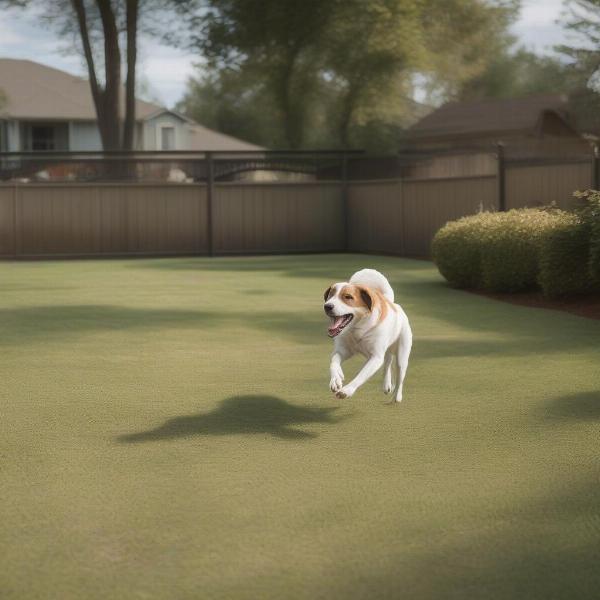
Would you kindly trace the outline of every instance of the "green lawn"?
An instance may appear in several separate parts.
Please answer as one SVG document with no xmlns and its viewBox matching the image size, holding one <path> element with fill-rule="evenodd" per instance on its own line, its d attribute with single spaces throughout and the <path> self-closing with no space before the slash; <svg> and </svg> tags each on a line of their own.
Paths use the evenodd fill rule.
<svg viewBox="0 0 600 600">
<path fill-rule="evenodd" d="M 600 433 L 600 323 L 563 313 L 515 306 L 449 289 L 428 262 L 358 255 L 325 256 L 0 263 L 0 596 L 1 600 L 197 599 L 515 599 L 598 598 L 600 594 L 600 519 L 598 442 Z M 387 405 L 379 375 L 349 400 L 336 400 L 328 390 L 329 341 L 322 311 L 322 292 L 330 284 L 367 265 L 387 273 L 410 319 L 416 337 L 402 405 Z M 345 370 L 350 375 L 361 363 L 353 360 Z"/>
</svg>

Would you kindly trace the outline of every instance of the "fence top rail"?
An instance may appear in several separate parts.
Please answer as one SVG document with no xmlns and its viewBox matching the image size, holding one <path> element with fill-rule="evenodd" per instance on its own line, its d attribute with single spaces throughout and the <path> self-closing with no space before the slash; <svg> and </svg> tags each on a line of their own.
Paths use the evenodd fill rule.
<svg viewBox="0 0 600 600">
<path fill-rule="evenodd" d="M 406 178 L 402 179 L 402 183 L 431 183 L 455 181 L 483 180 L 490 179 L 496 179 L 498 175 L 494 174 L 482 174 L 480 175 L 469 175 L 449 177 L 443 177 L 423 178 L 419 177 L 415 178 Z"/>
<path fill-rule="evenodd" d="M 69 158 L 82 156 L 103 158 L 108 157 L 134 157 L 138 156 L 142 157 L 147 156 L 159 157 L 163 156 L 167 158 L 183 156 L 200 157 L 212 156 L 241 157 L 284 156 L 356 156 L 365 154 L 365 150 L 347 150 L 326 149 L 322 150 L 178 150 L 174 151 L 152 150 L 84 151 L 59 151 L 55 150 L 37 151 L 22 151 L 0 152 L 0 158 L 22 157 L 31 158 L 65 157 Z"/>
<path fill-rule="evenodd" d="M 505 163 L 506 167 L 510 167 L 549 166 L 564 166 L 580 164 L 587 164 L 589 165 L 593 158 L 591 154 L 590 156 L 572 157 L 549 157 L 537 158 L 533 157 L 529 158 L 506 158 Z"/>
</svg>

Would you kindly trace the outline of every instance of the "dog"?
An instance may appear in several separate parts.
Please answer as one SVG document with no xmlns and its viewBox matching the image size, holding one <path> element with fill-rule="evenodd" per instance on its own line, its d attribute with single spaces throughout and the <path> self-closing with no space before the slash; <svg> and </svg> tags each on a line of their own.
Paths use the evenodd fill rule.
<svg viewBox="0 0 600 600">
<path fill-rule="evenodd" d="M 407 316 L 402 308 L 394 302 L 394 293 L 386 277 L 374 269 L 364 269 L 355 273 L 348 282 L 333 283 L 324 293 L 324 312 L 331 319 L 327 334 L 335 341 L 330 366 L 330 389 L 340 399 L 349 398 L 384 365 L 383 391 L 386 395 L 394 392 L 395 402 L 402 401 L 402 391 L 412 345 L 412 332 Z M 341 363 L 358 353 L 366 357 L 367 361 L 354 379 L 345 385 Z M 396 372 L 395 390 L 392 375 L 393 366 Z"/>
</svg>

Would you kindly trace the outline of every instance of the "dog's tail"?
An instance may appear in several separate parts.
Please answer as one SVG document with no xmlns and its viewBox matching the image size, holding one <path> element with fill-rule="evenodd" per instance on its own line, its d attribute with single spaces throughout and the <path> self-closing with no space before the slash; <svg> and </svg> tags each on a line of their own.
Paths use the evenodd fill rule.
<svg viewBox="0 0 600 600">
<path fill-rule="evenodd" d="M 394 302 L 394 293 L 386 277 L 379 272 L 373 269 L 362 269 L 354 274 L 350 279 L 350 283 L 362 285 L 378 290 L 383 296 L 391 302 Z"/>
</svg>

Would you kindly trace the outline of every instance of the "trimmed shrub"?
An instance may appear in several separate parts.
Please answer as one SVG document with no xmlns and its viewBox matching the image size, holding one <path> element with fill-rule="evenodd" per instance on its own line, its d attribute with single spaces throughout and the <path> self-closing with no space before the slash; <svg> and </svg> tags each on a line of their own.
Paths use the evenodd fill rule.
<svg viewBox="0 0 600 600">
<path fill-rule="evenodd" d="M 590 275 L 594 283 L 600 285 L 600 191 L 588 190 L 574 195 L 581 201 L 576 210 L 582 221 L 589 226 L 590 245 L 589 252 L 589 259 L 588 263 Z"/>
<path fill-rule="evenodd" d="M 432 245 L 433 258 L 441 274 L 455 287 L 483 289 L 490 291 L 510 292 L 536 288 L 539 269 L 539 256 L 541 241 L 544 235 L 561 221 L 567 213 L 553 208 L 541 209 L 516 209 L 500 213 L 483 213 L 463 218 L 447 224 L 435 236 Z"/>
<path fill-rule="evenodd" d="M 485 225 L 486 220 L 490 213 L 482 213 L 473 217 L 464 217 L 456 221 L 449 222 L 436 233 L 432 242 L 432 253 L 433 259 L 440 272 L 452 286 L 460 288 L 478 288 L 481 282 L 480 249 L 480 235 Z"/>
<path fill-rule="evenodd" d="M 559 225 L 545 235 L 542 242 L 540 264 L 539 282 L 545 297 L 556 297 L 579 294 L 587 292 L 592 288 L 592 280 L 589 269 L 590 229 L 589 224 L 584 221 L 577 214 L 571 214 L 564 218 Z"/>
</svg>

